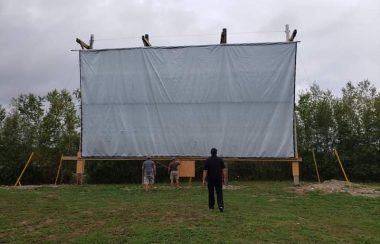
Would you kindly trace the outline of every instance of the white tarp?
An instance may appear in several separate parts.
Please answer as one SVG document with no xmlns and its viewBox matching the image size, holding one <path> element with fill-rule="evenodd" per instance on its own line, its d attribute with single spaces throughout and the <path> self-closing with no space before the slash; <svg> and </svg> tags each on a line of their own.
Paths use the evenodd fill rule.
<svg viewBox="0 0 380 244">
<path fill-rule="evenodd" d="M 214 147 L 218 149 L 218 154 L 224 157 L 252 157 L 256 158 L 275 157 L 287 158 L 294 157 L 294 131 L 293 124 L 295 76 L 296 43 L 263 43 L 259 44 L 237 44 L 198 46 L 135 48 L 80 51 L 82 106 L 82 157 L 132 157 L 148 155 L 155 156 L 209 156 L 210 149 Z"/>
</svg>

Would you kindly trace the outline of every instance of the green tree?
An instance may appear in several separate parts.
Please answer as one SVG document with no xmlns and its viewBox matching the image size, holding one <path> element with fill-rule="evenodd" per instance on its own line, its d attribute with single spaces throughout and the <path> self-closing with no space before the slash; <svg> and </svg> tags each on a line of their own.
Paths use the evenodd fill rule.
<svg viewBox="0 0 380 244">
<path fill-rule="evenodd" d="M 55 90 L 42 97 L 31 94 L 25 95 L 23 94 L 12 100 L 8 115 L 2 107 L 0 111 L 0 182 L 8 184 L 14 183 L 18 175 L 21 171 L 28 156 L 33 151 L 35 155 L 24 176 L 22 181 L 26 183 L 52 183 L 54 179 L 61 154 L 72 155 L 76 155 L 79 143 L 79 132 L 78 134 L 79 121 L 72 96 L 68 91 L 64 90 L 59 92 Z M 73 170 L 64 168 L 62 173 L 71 174 Z"/>
<path fill-rule="evenodd" d="M 364 80 L 355 86 L 349 81 L 342 90 L 343 95 L 341 99 L 337 99 L 335 106 L 335 118 L 337 122 L 337 146 L 339 150 L 344 156 L 349 173 L 359 180 L 365 180 L 374 179 L 376 173 L 380 173 L 375 166 L 379 159 L 378 140 L 379 140 L 377 118 L 376 101 L 379 96 L 375 88 L 368 80 Z"/>
<path fill-rule="evenodd" d="M 331 167 L 331 152 L 336 134 L 335 133 L 335 123 L 333 115 L 333 106 L 334 98 L 330 90 L 323 91 L 318 85 L 314 83 L 309 90 L 300 94 L 298 105 L 296 106 L 297 122 L 297 134 L 299 150 L 304 162 L 301 166 L 301 171 L 304 176 L 312 178 L 315 174 L 313 161 L 311 151 L 314 150 L 317 156 L 320 166 L 321 171 L 323 176 L 330 177 L 335 174 L 337 170 L 335 167 Z"/>
<path fill-rule="evenodd" d="M 43 98 L 32 94 L 25 95 L 21 94 L 18 98 L 12 100 L 12 106 L 18 113 L 22 129 L 21 138 L 24 144 L 31 150 L 35 150 L 38 146 L 38 140 L 40 133 L 42 118 L 44 114 L 43 105 Z"/>
<path fill-rule="evenodd" d="M 2 126 L 0 132 L 1 133 L 0 140 L 0 182 L 6 184 L 14 184 L 22 166 L 22 162 L 25 158 L 28 153 L 28 147 L 23 143 L 22 138 L 23 137 L 22 132 L 23 131 L 20 117 L 17 111 L 13 111 L 7 116 L 3 120 Z"/>
<path fill-rule="evenodd" d="M 0 152 L 1 150 L 0 163 L 2 168 L 1 179 L 7 183 L 14 183 L 23 166 L 23 163 L 32 151 L 36 150 L 38 146 L 38 139 L 43 112 L 42 103 L 42 98 L 29 93 L 28 95 L 22 95 L 12 100 L 8 117 L 3 109 L 1 113 L 2 128 L 1 126 Z"/>
<path fill-rule="evenodd" d="M 3 122 L 6 117 L 6 112 L 4 108 L 0 105 L 0 131 L 3 125 Z"/>
<path fill-rule="evenodd" d="M 342 97 L 333 97 L 330 91 L 324 91 L 320 89 L 318 85 L 314 84 L 307 91 L 300 94 L 299 102 L 297 106 L 297 119 L 298 145 L 303 159 L 302 170 L 303 176 L 313 178 L 314 171 L 314 167 L 310 151 L 315 150 L 322 178 L 342 178 L 342 174 L 337 164 L 337 160 L 332 152 L 333 147 L 337 149 L 344 163 L 344 166 L 350 178 L 361 181 L 368 180 L 376 180 L 380 174 L 379 155 L 379 128 L 380 115 L 379 94 L 374 86 L 367 80 L 358 83 L 356 86 L 350 82 L 342 89 Z"/>
<path fill-rule="evenodd" d="M 70 93 L 65 90 L 60 91 L 55 90 L 48 93 L 46 97 L 47 108 L 47 112 L 42 121 L 40 143 L 41 154 L 43 158 L 43 163 L 47 169 L 45 173 L 49 178 L 53 179 L 56 172 L 56 165 L 60 158 L 61 154 L 70 155 L 76 155 L 79 144 L 79 135 L 78 131 L 79 125 L 79 119 L 76 113 L 74 101 Z M 63 174 L 68 173 L 63 170 Z"/>
</svg>

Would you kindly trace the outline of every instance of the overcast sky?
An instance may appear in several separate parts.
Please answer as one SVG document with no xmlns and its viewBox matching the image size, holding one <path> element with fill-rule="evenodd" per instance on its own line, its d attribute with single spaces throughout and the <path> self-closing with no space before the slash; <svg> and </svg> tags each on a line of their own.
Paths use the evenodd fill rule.
<svg viewBox="0 0 380 244">
<path fill-rule="evenodd" d="M 325 0 L 296 0 L 290 1 L 256 0 L 163 0 L 159 1 L 129 0 L 110 1 L 80 0 L 0 0 L 0 104 L 7 105 L 13 97 L 27 93 L 43 95 L 54 89 L 67 89 L 71 91 L 79 87 L 78 52 L 69 51 L 80 47 L 74 42 L 77 37 L 87 42 L 91 33 L 95 35 L 94 48 L 137 47 L 142 46 L 141 35 L 148 33 L 153 46 L 161 46 L 219 44 L 221 28 L 228 28 L 228 43 L 274 42 L 285 40 L 284 25 L 289 24 L 291 30 L 298 29 L 296 40 L 301 41 L 298 48 L 296 88 L 298 92 L 309 87 L 314 81 L 324 89 L 331 89 L 337 96 L 347 81 L 357 82 L 368 79 L 380 90 L 380 1 L 376 0 Z"/>
</svg>

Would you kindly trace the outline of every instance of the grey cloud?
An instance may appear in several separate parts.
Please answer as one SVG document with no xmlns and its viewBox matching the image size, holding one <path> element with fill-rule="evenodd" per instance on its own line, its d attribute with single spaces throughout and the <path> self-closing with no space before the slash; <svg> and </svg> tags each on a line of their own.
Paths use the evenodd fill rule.
<svg viewBox="0 0 380 244">
<path fill-rule="evenodd" d="M 357 82 L 367 78 L 380 88 L 380 35 L 377 31 L 380 20 L 380 2 L 367 0 L 357 1 L 278 1 L 270 0 L 250 1 L 246 0 L 236 1 L 203 1 L 199 0 L 159 1 L 120 1 L 60 0 L 56 1 L 42 0 L 21 1 L 1 0 L 0 5 L 0 74 L 0 104 L 9 104 L 11 98 L 29 92 L 42 95 L 55 88 L 73 90 L 79 87 L 78 53 L 69 50 L 79 48 L 75 41 L 76 36 L 88 42 L 90 34 L 95 33 L 95 48 L 108 48 L 142 46 L 141 35 L 145 33 L 150 34 L 152 43 L 157 46 L 208 44 L 218 44 L 221 28 L 228 28 L 228 42 L 247 42 L 283 41 L 285 37 L 283 30 L 285 24 L 289 23 L 292 29 L 298 28 L 297 40 L 301 40 L 298 51 L 297 87 L 301 89 L 309 86 L 313 81 L 317 81 L 323 89 L 330 89 L 337 94 L 342 86 L 349 80 Z"/>
</svg>

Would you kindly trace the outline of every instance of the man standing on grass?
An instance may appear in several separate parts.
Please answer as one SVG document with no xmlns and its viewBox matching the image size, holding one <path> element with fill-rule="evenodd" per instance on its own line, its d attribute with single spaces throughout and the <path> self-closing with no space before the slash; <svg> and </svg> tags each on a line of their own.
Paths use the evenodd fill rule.
<svg viewBox="0 0 380 244">
<path fill-rule="evenodd" d="M 144 190 L 147 191 L 152 187 L 154 183 L 154 179 L 156 174 L 156 169 L 155 162 L 151 160 L 150 156 L 147 156 L 145 161 L 144 161 L 142 166 L 143 176 Z"/>
<path fill-rule="evenodd" d="M 173 185 L 175 179 L 175 184 L 178 189 L 179 185 L 179 174 L 178 167 L 180 164 L 179 160 L 178 160 L 174 157 L 170 163 L 168 167 L 168 172 L 170 176 L 171 186 L 175 186 Z"/>
<path fill-rule="evenodd" d="M 211 152 L 211 156 L 206 160 L 204 169 L 203 174 L 203 185 L 205 185 L 206 177 L 208 182 L 208 203 L 209 209 L 214 209 L 215 201 L 214 188 L 217 196 L 217 202 L 219 211 L 222 212 L 224 211 L 223 195 L 222 186 L 223 177 L 226 178 L 226 174 L 225 165 L 223 159 L 217 156 L 217 149 L 212 147 Z"/>
</svg>

